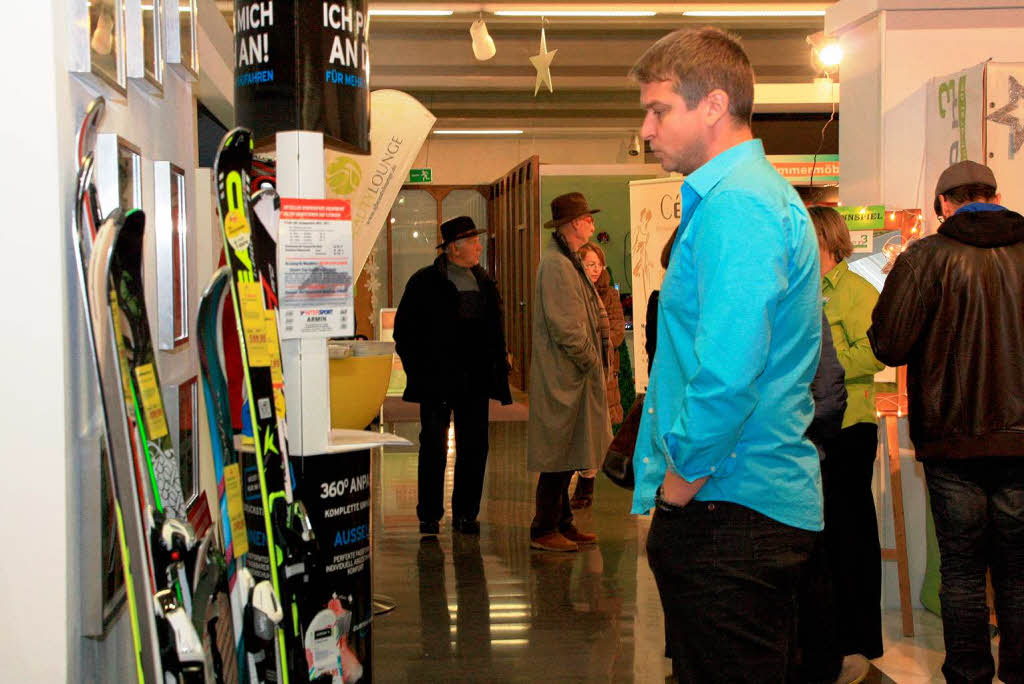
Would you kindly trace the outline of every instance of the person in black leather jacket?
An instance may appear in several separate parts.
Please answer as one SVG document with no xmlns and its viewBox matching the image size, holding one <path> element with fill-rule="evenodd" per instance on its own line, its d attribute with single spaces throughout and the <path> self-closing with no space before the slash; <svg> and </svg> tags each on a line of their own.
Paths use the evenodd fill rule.
<svg viewBox="0 0 1024 684">
<path fill-rule="evenodd" d="M 1024 217 L 1001 206 L 993 171 L 973 161 L 951 165 L 940 177 L 935 192 L 943 220 L 937 234 L 912 243 L 896 261 L 874 310 L 868 336 L 877 358 L 891 366 L 907 365 L 910 433 L 918 458 L 923 464 L 940 552 L 942 584 L 940 595 L 946 655 L 943 672 L 949 682 L 992 681 L 995 671 L 990 645 L 986 599 L 986 568 L 991 570 L 1000 635 L 999 676 L 1004 682 L 1024 682 L 1024 487 Z"/>
</svg>

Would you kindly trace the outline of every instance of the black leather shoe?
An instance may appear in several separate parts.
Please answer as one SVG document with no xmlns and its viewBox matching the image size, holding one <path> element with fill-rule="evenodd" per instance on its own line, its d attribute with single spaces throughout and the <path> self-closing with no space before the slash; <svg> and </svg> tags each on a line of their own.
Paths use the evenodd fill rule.
<svg viewBox="0 0 1024 684">
<path fill-rule="evenodd" d="M 478 521 L 474 519 L 473 520 L 456 518 L 452 520 L 452 530 L 465 534 L 471 534 L 475 535 L 480 533 L 480 525 Z"/>
<path fill-rule="evenodd" d="M 419 529 L 421 536 L 434 536 L 438 535 L 440 530 L 438 521 L 421 521 L 419 525 Z"/>
</svg>

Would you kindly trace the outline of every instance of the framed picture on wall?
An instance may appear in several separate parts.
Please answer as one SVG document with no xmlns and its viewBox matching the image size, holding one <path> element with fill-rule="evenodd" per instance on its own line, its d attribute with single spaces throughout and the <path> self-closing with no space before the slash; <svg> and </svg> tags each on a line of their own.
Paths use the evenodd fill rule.
<svg viewBox="0 0 1024 684">
<path fill-rule="evenodd" d="M 164 53 L 166 65 L 185 80 L 193 81 L 197 79 L 199 68 L 196 28 L 196 0 L 163 0 Z"/>
<path fill-rule="evenodd" d="M 70 19 L 69 23 L 70 69 L 105 95 L 117 99 L 122 99 L 126 92 L 126 34 L 125 0 L 72 0 L 69 4 Z"/>
<path fill-rule="evenodd" d="M 113 133 L 102 133 L 97 135 L 95 151 L 95 177 L 100 213 L 103 218 L 117 207 L 127 211 L 134 208 L 142 208 L 143 199 L 142 190 L 142 159 L 140 149 L 130 142 Z"/>
<path fill-rule="evenodd" d="M 163 34 L 163 3 L 174 0 L 122 0 L 126 2 L 125 8 L 126 26 L 125 36 L 126 44 L 125 56 L 127 77 L 136 81 L 143 89 L 152 94 L 162 94 L 164 73 Z"/>
<path fill-rule="evenodd" d="M 199 475 L 199 434 L 196 428 L 198 416 L 198 378 L 194 376 L 176 385 L 168 385 L 164 392 L 165 408 L 168 425 L 171 430 L 173 447 L 179 460 L 181 485 L 187 509 L 197 498 L 200 492 Z"/>
<path fill-rule="evenodd" d="M 188 233 L 187 218 L 186 185 L 184 170 L 169 162 L 158 161 L 154 163 L 155 232 L 156 240 L 158 348 L 165 350 L 173 349 L 188 342 L 189 336 L 188 286 L 189 260 L 187 238 Z"/>
</svg>

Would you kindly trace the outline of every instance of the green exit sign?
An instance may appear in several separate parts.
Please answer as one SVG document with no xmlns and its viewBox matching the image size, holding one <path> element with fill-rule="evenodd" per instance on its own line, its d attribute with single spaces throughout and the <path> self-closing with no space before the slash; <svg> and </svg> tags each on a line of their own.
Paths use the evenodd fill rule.
<svg viewBox="0 0 1024 684">
<path fill-rule="evenodd" d="M 408 183 L 428 183 L 432 182 L 432 170 L 429 168 L 415 168 L 410 169 Z"/>
</svg>

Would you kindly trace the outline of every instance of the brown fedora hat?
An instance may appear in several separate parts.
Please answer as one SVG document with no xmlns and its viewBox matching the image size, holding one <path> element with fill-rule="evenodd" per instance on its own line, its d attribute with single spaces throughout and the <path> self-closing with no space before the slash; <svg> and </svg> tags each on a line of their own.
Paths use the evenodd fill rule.
<svg viewBox="0 0 1024 684">
<path fill-rule="evenodd" d="M 601 209 L 590 209 L 586 199 L 581 192 L 572 192 L 555 197 L 551 202 L 552 219 L 543 224 L 545 228 L 556 228 L 581 216 L 598 213 Z"/>
</svg>

